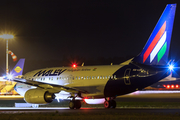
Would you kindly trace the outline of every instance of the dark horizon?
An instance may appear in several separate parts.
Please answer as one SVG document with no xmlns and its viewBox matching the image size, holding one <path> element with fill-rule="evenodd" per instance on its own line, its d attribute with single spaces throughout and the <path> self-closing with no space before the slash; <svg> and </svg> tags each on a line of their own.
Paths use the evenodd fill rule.
<svg viewBox="0 0 180 120">
<path fill-rule="evenodd" d="M 90 1 L 67 1 L 55 0 L 51 2 L 47 1 L 36 1 L 34 2 L 21 0 L 17 1 L 8 0 L 6 1 L 2 1 L 0 5 L 0 12 L 1 16 L 0 23 L 0 32 L 3 33 L 7 32 L 15 34 L 15 40 L 9 40 L 9 49 L 17 55 L 18 59 L 22 58 L 26 58 L 24 74 L 30 70 L 36 69 L 40 67 L 66 66 L 72 61 L 67 59 L 71 59 L 80 63 L 85 62 L 85 65 L 109 64 L 112 63 L 118 64 L 124 61 L 127 56 L 128 59 L 139 54 L 143 48 L 164 9 L 167 4 L 177 3 L 176 15 L 175 18 L 170 50 L 169 59 L 174 59 L 179 62 L 180 58 L 179 52 L 180 50 L 179 44 L 180 46 L 179 35 L 180 31 L 179 0 L 167 0 L 159 1 L 155 0 L 147 1 L 139 0 L 121 1 L 117 0 L 113 1 L 100 1 L 96 0 Z M 1 55 L 0 64 L 0 73 L 4 72 L 5 66 L 5 41 L 0 39 L 0 50 L 1 48 L 0 57 Z M 11 69 L 15 63 L 13 63 L 10 54 L 9 56 L 9 64 Z M 99 62 L 101 57 L 103 62 Z"/>
</svg>

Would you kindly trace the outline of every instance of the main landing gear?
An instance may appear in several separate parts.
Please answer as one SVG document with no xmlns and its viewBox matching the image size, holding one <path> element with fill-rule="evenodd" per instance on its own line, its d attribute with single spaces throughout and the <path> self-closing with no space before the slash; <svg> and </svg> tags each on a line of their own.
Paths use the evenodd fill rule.
<svg viewBox="0 0 180 120">
<path fill-rule="evenodd" d="M 112 99 L 108 100 L 106 99 L 104 103 L 104 107 L 107 108 L 116 108 L 116 101 Z"/>
<path fill-rule="evenodd" d="M 80 109 L 81 107 L 81 101 L 79 100 L 71 100 L 69 103 L 69 108 L 72 109 Z"/>
</svg>

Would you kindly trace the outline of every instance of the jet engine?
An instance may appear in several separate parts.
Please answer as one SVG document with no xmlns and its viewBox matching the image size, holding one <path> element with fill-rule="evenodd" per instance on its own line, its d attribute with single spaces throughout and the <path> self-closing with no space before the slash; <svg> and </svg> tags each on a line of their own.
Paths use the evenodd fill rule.
<svg viewBox="0 0 180 120">
<path fill-rule="evenodd" d="M 31 89 L 27 91 L 24 96 L 25 101 L 29 103 L 38 104 L 44 104 L 51 103 L 55 97 L 54 93 L 49 93 L 48 91 L 41 89 Z"/>
</svg>

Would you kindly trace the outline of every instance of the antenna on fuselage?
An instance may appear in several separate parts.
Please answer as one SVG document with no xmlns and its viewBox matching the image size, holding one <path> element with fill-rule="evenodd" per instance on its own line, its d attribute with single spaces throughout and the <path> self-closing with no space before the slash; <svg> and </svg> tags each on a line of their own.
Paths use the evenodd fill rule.
<svg viewBox="0 0 180 120">
<path fill-rule="evenodd" d="M 83 62 L 81 66 L 84 66 L 84 62 Z"/>
</svg>

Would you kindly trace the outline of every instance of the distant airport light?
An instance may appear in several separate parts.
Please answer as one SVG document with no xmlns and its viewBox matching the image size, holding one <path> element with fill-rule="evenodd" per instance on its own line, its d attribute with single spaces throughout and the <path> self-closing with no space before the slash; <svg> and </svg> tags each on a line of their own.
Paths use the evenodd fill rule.
<svg viewBox="0 0 180 120">
<path fill-rule="evenodd" d="M 6 76 L 7 76 L 9 72 L 8 65 L 8 41 L 9 39 L 13 39 L 15 37 L 13 35 L 5 34 L 1 35 L 0 34 L 0 38 L 2 38 L 6 40 Z"/>
<path fill-rule="evenodd" d="M 177 83 L 176 85 L 172 84 L 173 85 L 164 85 L 162 86 L 168 89 L 173 88 L 171 89 L 179 88 L 179 85 Z"/>
<path fill-rule="evenodd" d="M 7 39 L 13 39 L 15 37 L 13 35 L 5 34 L 1 35 L 0 34 L 0 38 Z"/>
</svg>

